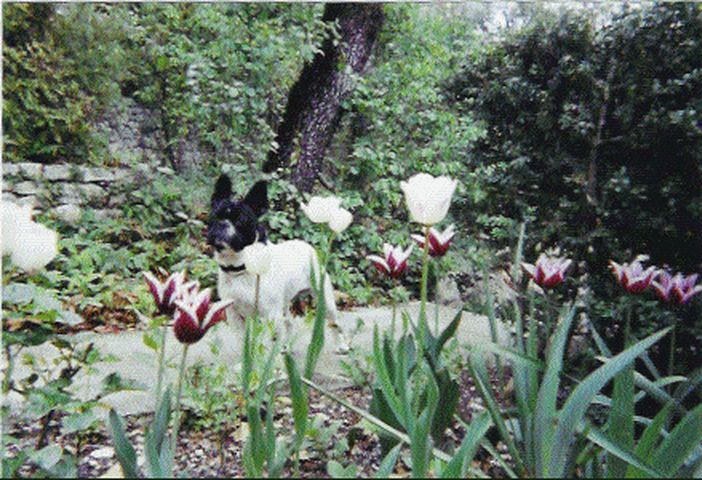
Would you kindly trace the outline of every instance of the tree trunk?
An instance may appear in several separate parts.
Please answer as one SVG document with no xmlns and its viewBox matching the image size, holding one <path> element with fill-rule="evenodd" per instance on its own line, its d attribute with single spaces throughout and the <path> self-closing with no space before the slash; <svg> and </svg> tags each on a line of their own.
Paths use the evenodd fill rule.
<svg viewBox="0 0 702 480">
<path fill-rule="evenodd" d="M 330 34 L 323 42 L 322 49 L 311 62 L 305 65 L 298 79 L 291 89 L 283 118 L 276 135 L 277 149 L 269 152 L 264 171 L 270 172 L 289 166 L 294 149 L 299 145 L 299 155 L 291 173 L 292 182 L 302 191 L 310 191 L 321 169 L 325 152 L 339 123 L 342 102 L 353 89 L 353 76 L 363 73 L 384 20 L 383 5 L 378 3 L 358 4 L 327 3 L 322 20 L 329 24 L 338 23 L 338 41 Z"/>
</svg>

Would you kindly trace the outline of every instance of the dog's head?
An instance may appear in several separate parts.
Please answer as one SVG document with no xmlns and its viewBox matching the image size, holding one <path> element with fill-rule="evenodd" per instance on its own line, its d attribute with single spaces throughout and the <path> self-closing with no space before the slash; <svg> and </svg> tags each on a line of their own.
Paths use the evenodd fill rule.
<svg viewBox="0 0 702 480">
<path fill-rule="evenodd" d="M 211 213 L 208 228 L 207 241 L 220 255 L 233 252 L 238 252 L 265 236 L 265 232 L 259 224 L 259 217 L 268 210 L 267 185 L 265 181 L 257 182 L 242 200 L 232 199 L 232 185 L 228 175 L 222 175 L 216 182 L 211 202 Z"/>
</svg>

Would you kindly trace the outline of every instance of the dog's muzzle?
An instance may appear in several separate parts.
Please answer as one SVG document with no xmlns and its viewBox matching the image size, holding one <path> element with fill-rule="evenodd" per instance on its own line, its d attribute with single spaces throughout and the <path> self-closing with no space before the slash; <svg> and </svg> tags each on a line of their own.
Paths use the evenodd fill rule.
<svg viewBox="0 0 702 480">
<path fill-rule="evenodd" d="M 212 246 L 218 251 L 222 250 L 227 247 L 228 247 L 232 237 L 231 232 L 233 229 L 228 222 L 217 221 L 212 223 L 208 226 L 207 237 L 207 243 Z"/>
</svg>

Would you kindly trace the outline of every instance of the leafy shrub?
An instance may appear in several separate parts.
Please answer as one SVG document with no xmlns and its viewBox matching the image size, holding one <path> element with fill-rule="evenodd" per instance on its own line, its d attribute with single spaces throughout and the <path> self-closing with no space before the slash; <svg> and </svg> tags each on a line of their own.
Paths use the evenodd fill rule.
<svg viewBox="0 0 702 480">
<path fill-rule="evenodd" d="M 3 64 L 3 127 L 5 134 L 5 159 L 9 161 L 38 161 L 48 163 L 66 159 L 79 163 L 96 161 L 100 152 L 98 139 L 93 136 L 90 123 L 119 91 L 124 52 L 119 43 L 128 33 L 107 18 L 114 10 L 111 6 L 86 4 L 66 6 L 17 3 L 3 10 L 3 37 L 5 57 Z"/>
<path fill-rule="evenodd" d="M 486 135 L 463 152 L 464 164 L 483 186 L 474 209 L 462 210 L 468 225 L 489 218 L 515 222 L 530 218 L 531 250 L 557 244 L 585 263 L 580 273 L 587 274 L 594 294 L 594 307 L 600 314 L 617 294 L 606 265 L 610 258 L 627 260 L 642 252 L 650 255 L 652 263 L 690 272 L 702 269 L 702 164 L 701 160 L 702 134 L 692 118 L 698 117 L 702 77 L 702 16 L 696 6 L 685 4 L 662 4 L 651 8 L 628 11 L 597 31 L 586 18 L 570 14 L 560 18 L 538 16 L 530 25 L 488 48 L 473 52 L 463 70 L 448 87 L 464 115 L 474 116 L 486 125 Z M 702 326 L 697 307 L 685 313 L 686 351 L 699 341 Z M 649 332 L 661 327 L 660 311 L 640 321 L 639 327 Z M 601 326 L 611 321 L 612 311 L 600 318 Z"/>
</svg>

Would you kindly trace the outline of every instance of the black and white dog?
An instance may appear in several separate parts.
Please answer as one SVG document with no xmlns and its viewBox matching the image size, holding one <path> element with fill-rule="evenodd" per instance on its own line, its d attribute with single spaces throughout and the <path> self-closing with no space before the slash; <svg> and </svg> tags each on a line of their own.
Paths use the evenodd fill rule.
<svg viewBox="0 0 702 480">
<path fill-rule="evenodd" d="M 304 292 L 311 292 L 311 266 L 317 267 L 315 251 L 311 245 L 301 240 L 290 240 L 275 244 L 269 242 L 263 225 L 259 223 L 259 218 L 268 210 L 267 185 L 265 181 L 258 181 L 242 200 L 232 199 L 232 185 L 228 176 L 222 174 L 216 183 L 211 202 L 212 210 L 208 227 L 207 242 L 215 248 L 214 259 L 219 264 L 218 292 L 220 299 L 231 299 L 235 301 L 227 311 L 227 316 L 231 323 L 241 327 L 245 318 L 253 313 L 255 300 L 255 276 L 247 272 L 242 257 L 242 249 L 256 242 L 264 242 L 270 249 L 272 261 L 270 270 L 261 276 L 260 285 L 259 311 L 263 317 L 272 320 L 277 330 L 284 326 L 286 332 L 290 327 L 290 304 L 295 297 Z M 348 350 L 348 345 L 342 332 L 336 323 L 337 312 L 332 284 L 327 276 L 324 288 L 327 322 L 338 337 L 338 351 L 343 352 Z"/>
</svg>

